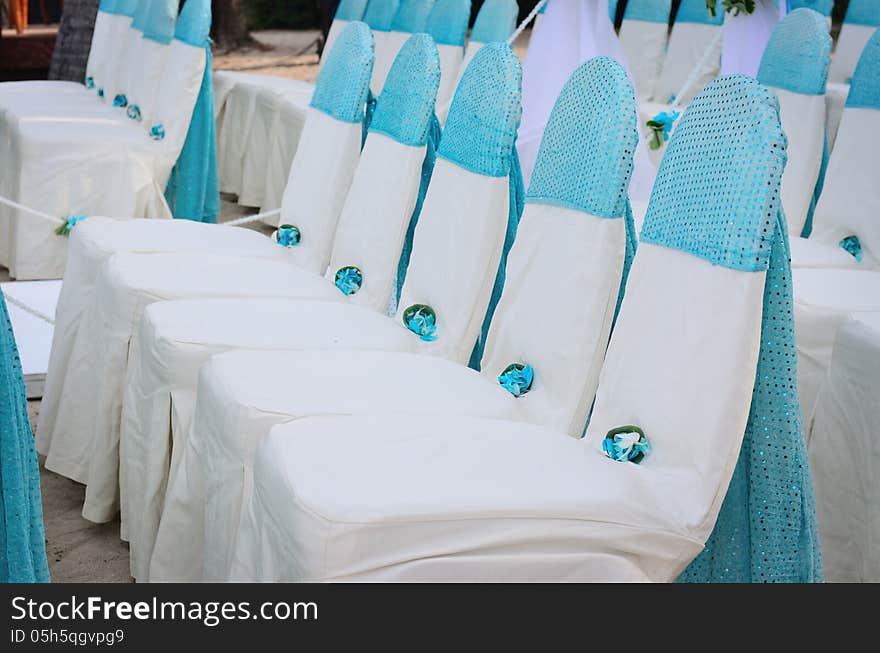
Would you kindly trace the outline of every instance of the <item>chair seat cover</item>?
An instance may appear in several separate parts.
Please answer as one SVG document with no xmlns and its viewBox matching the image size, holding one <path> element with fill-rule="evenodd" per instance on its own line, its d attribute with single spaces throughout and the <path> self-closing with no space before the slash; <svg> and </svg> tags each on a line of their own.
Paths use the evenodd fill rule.
<svg viewBox="0 0 880 653">
<path fill-rule="evenodd" d="M 191 467 L 194 457 L 186 454 L 200 368 L 212 355 L 233 349 L 368 349 L 406 351 L 415 337 L 377 312 L 332 302 L 311 302 L 303 300 L 227 299 L 219 300 L 184 300 L 156 302 L 146 309 L 130 349 L 120 432 L 120 489 L 123 538 L 131 543 L 131 575 L 142 582 L 150 579 L 150 563 L 161 517 L 170 524 L 181 523 L 172 533 L 178 541 L 175 552 L 186 559 L 201 552 L 201 531 L 193 525 L 202 523 L 202 514 L 195 508 L 204 506 L 204 497 L 181 491 L 193 487 L 194 472 L 183 473 L 188 482 L 174 484 L 183 460 Z M 167 490 L 174 499 L 163 515 Z M 188 534 L 195 529 L 198 539 L 193 541 Z"/>
<path fill-rule="evenodd" d="M 234 580 L 387 581 L 553 581 L 664 580 L 666 568 L 680 568 L 702 545 L 667 517 L 673 510 L 695 524 L 701 517 L 688 500 L 689 484 L 647 466 L 623 465 L 611 461 L 585 443 L 536 426 L 484 419 L 356 416 L 310 418 L 275 427 L 257 450 L 254 501 L 260 510 L 245 513 L 230 578 Z M 613 500 L 618 491 L 641 497 L 640 501 L 623 503 Z M 611 547 L 623 549 L 627 555 L 616 557 L 610 554 Z"/>
<path fill-rule="evenodd" d="M 816 238 L 792 238 L 791 243 L 792 268 L 850 268 L 855 269 L 860 267 L 859 262 L 851 255 L 838 245 L 833 245 L 822 241 Z"/>
</svg>

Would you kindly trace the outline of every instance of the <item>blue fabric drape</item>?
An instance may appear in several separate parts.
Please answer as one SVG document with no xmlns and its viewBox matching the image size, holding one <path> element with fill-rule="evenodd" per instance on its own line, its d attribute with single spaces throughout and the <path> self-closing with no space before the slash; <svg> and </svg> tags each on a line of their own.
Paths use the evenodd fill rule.
<svg viewBox="0 0 880 653">
<path fill-rule="evenodd" d="M 171 173 L 165 193 L 166 200 L 174 217 L 196 221 L 212 223 L 216 222 L 220 209 L 216 154 L 216 138 L 214 116 L 214 96 L 212 84 L 212 59 L 209 44 L 206 48 L 206 65 L 200 90 L 182 151 Z"/>
<path fill-rule="evenodd" d="M 49 582 L 49 575 L 46 557 L 38 461 L 27 413 L 27 403 L 20 361 L 4 297 L 0 290 L 0 507 L 2 511 L 0 522 L 0 582 L 7 583 Z"/>
</svg>

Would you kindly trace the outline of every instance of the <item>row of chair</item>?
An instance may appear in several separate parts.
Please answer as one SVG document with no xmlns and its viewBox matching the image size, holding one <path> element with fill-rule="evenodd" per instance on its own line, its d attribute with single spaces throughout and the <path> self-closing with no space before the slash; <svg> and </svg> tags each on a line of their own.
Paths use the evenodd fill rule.
<svg viewBox="0 0 880 653">
<path fill-rule="evenodd" d="M 521 64 L 507 45 L 490 44 L 477 51 L 456 89 L 420 212 L 419 204 L 441 62 L 431 37 L 415 34 L 401 48 L 373 113 L 362 152 L 360 138 L 374 59 L 370 28 L 356 21 L 342 30 L 320 73 L 289 182 L 281 225 L 271 241 L 248 231 L 179 222 L 87 220 L 74 228 L 37 436 L 47 467 L 88 484 L 84 515 L 102 522 L 123 511 L 123 535 L 132 545 L 132 574 L 139 579 L 537 579 L 672 580 L 688 566 L 687 579 L 811 580 L 821 575 L 796 392 L 791 390 L 795 365 L 785 223 L 778 198 L 787 151 L 774 94 L 752 79 L 731 76 L 712 82 L 687 110 L 661 166 L 637 254 L 627 191 L 638 134 L 635 93 L 621 66 L 601 57 L 579 67 L 557 101 L 524 199 L 513 147 L 520 115 Z M 770 431 L 775 449 L 757 465 L 750 454 Z M 761 506 L 750 509 L 741 495 L 769 478 L 752 496 Z M 720 510 L 722 517 L 706 552 L 688 568 L 706 543 Z M 733 506 L 722 509 L 723 492 L 732 477 Z M 394 314 L 382 315 L 400 283 Z"/>
</svg>

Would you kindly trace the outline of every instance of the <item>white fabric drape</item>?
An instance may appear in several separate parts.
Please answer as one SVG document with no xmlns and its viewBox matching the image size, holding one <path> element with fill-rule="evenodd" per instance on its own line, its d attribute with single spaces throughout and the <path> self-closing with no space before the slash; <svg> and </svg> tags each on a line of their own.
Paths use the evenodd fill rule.
<svg viewBox="0 0 880 653">
<path fill-rule="evenodd" d="M 787 12 L 787 0 L 757 0 L 755 12 L 750 15 L 743 14 L 736 16 L 730 14 L 725 17 L 723 32 L 721 75 L 738 73 L 756 77 L 759 65 L 767 43 L 776 25 Z"/>
</svg>

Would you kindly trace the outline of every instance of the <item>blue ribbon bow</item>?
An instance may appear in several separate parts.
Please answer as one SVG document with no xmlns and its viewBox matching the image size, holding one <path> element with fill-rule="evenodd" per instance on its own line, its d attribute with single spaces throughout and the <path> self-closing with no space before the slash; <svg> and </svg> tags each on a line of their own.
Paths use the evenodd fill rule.
<svg viewBox="0 0 880 653">
<path fill-rule="evenodd" d="M 56 235 L 65 236 L 69 236 L 70 232 L 77 223 L 86 219 L 86 215 L 80 215 L 76 216 L 72 215 L 66 219 L 66 221 L 55 230 Z"/>
<path fill-rule="evenodd" d="M 519 397 L 527 393 L 531 388 L 534 378 L 534 370 L 532 366 L 528 364 L 514 363 L 505 368 L 505 369 L 498 378 L 500 385 L 508 391 L 515 397 Z"/>
</svg>

